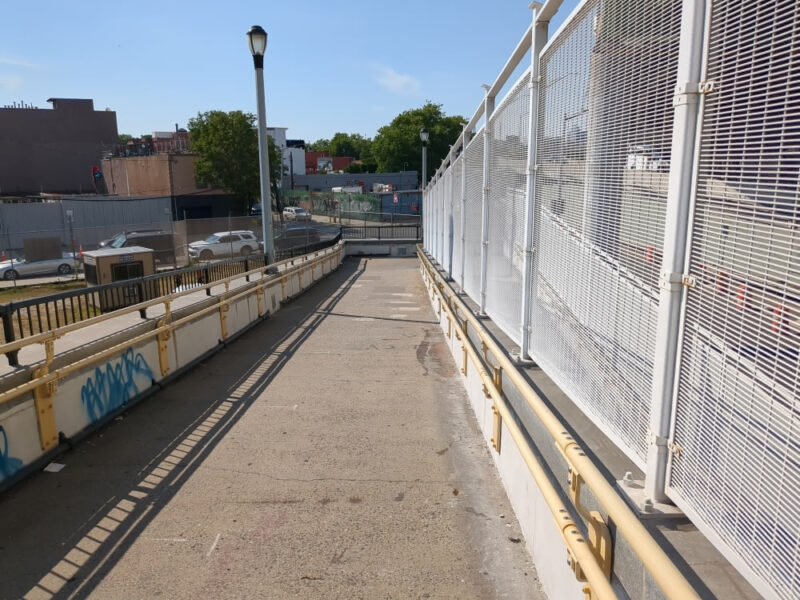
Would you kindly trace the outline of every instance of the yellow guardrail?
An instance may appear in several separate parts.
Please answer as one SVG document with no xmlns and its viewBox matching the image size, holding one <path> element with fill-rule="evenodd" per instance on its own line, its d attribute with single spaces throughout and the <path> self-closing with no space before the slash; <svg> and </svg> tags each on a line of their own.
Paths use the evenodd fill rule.
<svg viewBox="0 0 800 600">
<path fill-rule="evenodd" d="M 619 534 L 623 535 L 667 598 L 677 600 L 699 599 L 699 595 L 616 490 L 568 432 L 566 428 L 535 391 L 506 353 L 495 341 L 471 310 L 447 283 L 421 247 L 416 246 L 424 274 L 428 277 L 439 300 L 439 307 L 446 312 L 449 331 L 454 331 L 465 353 L 462 371 L 466 373 L 468 356 L 483 383 L 484 393 L 494 401 L 493 410 L 509 431 L 552 513 L 569 553 L 569 562 L 579 581 L 586 581 L 588 585 L 583 590 L 588 598 L 617 598 L 610 584 L 612 551 L 607 525 L 599 512 L 586 510 L 580 503 L 580 491 L 584 482 L 615 525 Z M 579 514 L 587 521 L 588 543 L 571 517 L 558 492 L 548 477 L 545 469 L 530 448 L 523 433 L 513 417 L 502 391 L 502 373 L 509 379 L 552 438 L 566 460 L 570 471 L 570 496 Z M 475 347 L 469 335 L 470 325 L 481 342 L 483 357 Z M 493 444 L 500 451 L 499 428 L 496 423 Z M 489 362 L 490 354 L 496 367 Z M 490 376 L 487 365 L 493 372 Z"/>
<path fill-rule="evenodd" d="M 286 299 L 286 286 L 290 277 L 297 275 L 302 289 L 302 276 L 305 271 L 315 269 L 319 264 L 339 258 L 344 249 L 341 242 L 335 246 L 304 256 L 285 260 L 182 291 L 57 328 L 50 331 L 5 344 L 0 345 L 0 354 L 37 344 L 45 345 L 45 360 L 34 372 L 31 380 L 0 393 L 0 406 L 32 391 L 34 395 L 45 386 L 52 386 L 69 374 L 89 367 L 123 351 L 127 348 L 152 338 L 158 338 L 160 342 L 170 338 L 173 330 L 213 312 L 220 312 L 222 338 L 227 336 L 225 314 L 230 304 L 253 294 L 257 295 L 259 317 L 264 311 L 261 302 L 264 292 L 269 288 L 280 285 L 282 301 Z M 68 333 L 156 305 L 164 305 L 165 314 L 156 320 L 157 326 L 148 331 L 58 369 L 50 371 L 55 356 L 54 342 Z M 171 304 L 181 297 L 218 286 L 225 286 L 225 292 L 216 296 L 217 302 L 173 322 L 171 314 Z M 241 291 L 230 292 L 230 285 L 233 280 L 260 275 L 261 279 Z M 53 438 L 42 434 L 43 450 L 55 444 Z M 165 370 L 164 360 L 167 353 L 160 353 L 162 375 L 166 375 L 169 370 L 168 363 Z M 40 420 L 40 431 L 44 429 L 41 422 L 41 413 L 37 409 L 37 416 Z M 267 272 L 278 268 L 275 274 Z"/>
</svg>

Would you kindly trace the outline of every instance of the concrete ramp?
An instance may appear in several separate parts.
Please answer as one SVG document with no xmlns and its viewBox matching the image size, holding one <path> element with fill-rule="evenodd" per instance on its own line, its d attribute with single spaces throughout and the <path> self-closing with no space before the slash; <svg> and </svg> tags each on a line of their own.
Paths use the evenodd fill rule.
<svg viewBox="0 0 800 600">
<path fill-rule="evenodd" d="M 487 449 L 480 434 L 421 281 L 416 259 L 350 259 L 337 271 L 182 378 L 134 407 L 107 427 L 57 460 L 66 465 L 60 472 L 35 475 L 0 498 L 0 563 L 3 598 L 456 598 L 541 598 L 536 573 Z"/>
</svg>

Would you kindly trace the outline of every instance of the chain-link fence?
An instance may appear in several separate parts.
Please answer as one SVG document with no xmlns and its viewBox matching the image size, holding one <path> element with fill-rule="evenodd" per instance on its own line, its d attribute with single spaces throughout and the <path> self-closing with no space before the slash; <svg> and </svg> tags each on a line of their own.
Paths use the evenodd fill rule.
<svg viewBox="0 0 800 600">
<path fill-rule="evenodd" d="M 425 191 L 425 248 L 479 306 L 499 325 L 645 473 L 645 491 L 657 500 L 671 499 L 682 508 L 764 595 L 782 598 L 800 597 L 800 352 L 800 42 L 798 6 L 795 2 L 741 4 L 732 0 L 709 0 L 710 10 L 680 0 L 587 0 L 578 6 L 554 39 L 547 40 L 545 18 L 533 27 L 531 67 L 514 83 L 505 70 Z M 508 90 L 493 109 L 501 88 Z"/>
</svg>

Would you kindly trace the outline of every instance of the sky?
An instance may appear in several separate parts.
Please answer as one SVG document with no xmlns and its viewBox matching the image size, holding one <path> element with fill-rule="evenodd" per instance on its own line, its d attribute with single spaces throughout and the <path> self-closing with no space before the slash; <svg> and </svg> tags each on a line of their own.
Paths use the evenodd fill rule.
<svg viewBox="0 0 800 600">
<path fill-rule="evenodd" d="M 442 105 L 445 114 L 471 117 L 483 98 L 481 84 L 493 82 L 532 20 L 528 0 L 407 0 L 403 3 L 357 0 L 345 2 L 229 0 L 225 2 L 172 0 L 127 2 L 47 0 L 0 0 L 0 11 L 4 25 L 0 43 L 0 107 L 17 101 L 48 109 L 47 98 L 93 98 L 96 110 L 116 110 L 119 133 L 138 135 L 184 127 L 191 117 L 208 110 L 256 112 L 255 76 L 245 34 L 252 24 L 262 25 L 269 37 L 264 67 L 268 126 L 288 127 L 288 138 L 310 141 L 330 137 L 338 131 L 372 137 L 402 111 L 420 107 L 428 100 Z M 567 0 L 550 27 L 551 35 L 577 0 Z"/>
</svg>

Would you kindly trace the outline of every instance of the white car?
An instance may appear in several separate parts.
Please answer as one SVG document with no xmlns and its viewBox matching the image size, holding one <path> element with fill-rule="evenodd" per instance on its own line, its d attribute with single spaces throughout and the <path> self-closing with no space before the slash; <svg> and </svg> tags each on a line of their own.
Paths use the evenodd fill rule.
<svg viewBox="0 0 800 600">
<path fill-rule="evenodd" d="M 246 256 L 254 252 L 258 252 L 260 248 L 258 240 L 252 231 L 243 230 L 216 232 L 204 240 L 190 243 L 188 249 L 189 256 L 195 259 L 206 260 L 237 255 Z"/>
<path fill-rule="evenodd" d="M 305 209 L 300 207 L 285 207 L 283 211 L 283 216 L 285 220 L 307 221 L 311 221 L 311 216 L 310 212 Z"/>
<path fill-rule="evenodd" d="M 49 259 L 29 262 L 25 260 L 4 261 L 0 263 L 0 277 L 6 280 L 13 280 L 19 277 L 51 274 L 68 275 L 78 268 L 80 264 L 80 260 L 71 253 L 63 253 L 61 258 Z"/>
</svg>

